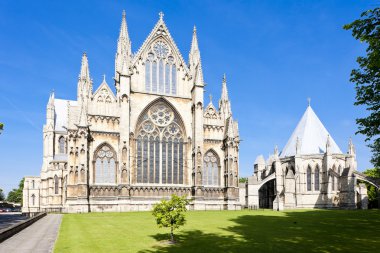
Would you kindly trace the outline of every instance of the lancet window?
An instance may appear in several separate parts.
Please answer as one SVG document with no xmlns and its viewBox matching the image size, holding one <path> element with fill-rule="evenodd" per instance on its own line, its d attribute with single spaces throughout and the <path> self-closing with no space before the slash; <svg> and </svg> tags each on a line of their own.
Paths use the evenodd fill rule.
<svg viewBox="0 0 380 253">
<path fill-rule="evenodd" d="M 217 156 L 212 151 L 208 151 L 204 156 L 203 163 L 202 184 L 205 186 L 219 186 L 219 165 Z"/>
<path fill-rule="evenodd" d="M 311 174 L 312 174 L 310 166 L 308 166 L 307 171 L 307 191 L 311 191 L 311 187 L 312 189 L 311 185 L 312 181 L 311 180 Z"/>
<path fill-rule="evenodd" d="M 62 135 L 59 139 L 59 152 L 60 154 L 64 154 L 65 152 L 65 140 L 63 136 Z"/>
<path fill-rule="evenodd" d="M 33 194 L 31 195 L 32 201 L 32 206 L 36 205 L 35 204 L 35 194 Z"/>
<path fill-rule="evenodd" d="M 114 150 L 109 146 L 105 144 L 96 152 L 94 157 L 95 179 L 95 183 L 98 184 L 115 184 L 116 182 L 116 154 Z"/>
<path fill-rule="evenodd" d="M 183 184 L 184 172 L 184 131 L 180 120 L 173 110 L 163 102 L 159 102 L 151 107 L 142 117 L 137 128 L 136 149 L 137 158 L 136 175 L 136 179 L 137 183 L 157 184 Z"/>
<path fill-rule="evenodd" d="M 177 71 L 175 62 L 174 57 L 169 54 L 169 48 L 167 44 L 162 41 L 157 41 L 152 47 L 152 52 L 148 53 L 147 58 L 145 64 L 145 91 L 155 93 L 173 95 L 177 94 Z"/>
<path fill-rule="evenodd" d="M 54 178 L 54 194 L 58 194 L 59 186 L 59 181 L 57 175 L 55 175 Z"/>
<path fill-rule="evenodd" d="M 314 176 L 314 189 L 315 191 L 319 191 L 320 183 L 320 176 L 319 172 L 320 173 L 318 165 L 317 165 L 315 169 Z"/>
</svg>

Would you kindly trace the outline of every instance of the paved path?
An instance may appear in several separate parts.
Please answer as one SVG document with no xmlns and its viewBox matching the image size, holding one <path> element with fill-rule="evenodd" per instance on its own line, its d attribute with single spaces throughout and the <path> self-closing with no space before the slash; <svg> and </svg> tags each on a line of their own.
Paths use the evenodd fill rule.
<svg viewBox="0 0 380 253">
<path fill-rule="evenodd" d="M 49 214 L 42 218 L 20 232 L 11 237 L 0 244 L 0 252 L 15 253 L 27 253 L 31 252 L 42 253 L 52 252 L 58 233 L 62 217 L 62 214 Z"/>
<path fill-rule="evenodd" d="M 11 226 L 23 221 L 27 219 L 28 218 L 20 213 L 0 213 L 0 230 L 5 229 Z"/>
</svg>

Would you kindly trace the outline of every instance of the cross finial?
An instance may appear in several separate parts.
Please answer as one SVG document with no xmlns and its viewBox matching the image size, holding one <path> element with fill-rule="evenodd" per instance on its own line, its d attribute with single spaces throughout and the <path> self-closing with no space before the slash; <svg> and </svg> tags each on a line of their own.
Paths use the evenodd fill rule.
<svg viewBox="0 0 380 253">
<path fill-rule="evenodd" d="M 212 103 L 212 96 L 213 95 L 209 94 L 210 103 Z"/>
<path fill-rule="evenodd" d="M 164 13 L 161 11 L 159 13 L 160 20 L 163 20 Z"/>
<path fill-rule="evenodd" d="M 311 103 L 311 98 L 309 98 L 311 97 L 307 98 L 308 104 L 309 107 Z"/>
<path fill-rule="evenodd" d="M 105 82 L 106 76 L 107 75 L 103 74 L 103 82 Z"/>
</svg>

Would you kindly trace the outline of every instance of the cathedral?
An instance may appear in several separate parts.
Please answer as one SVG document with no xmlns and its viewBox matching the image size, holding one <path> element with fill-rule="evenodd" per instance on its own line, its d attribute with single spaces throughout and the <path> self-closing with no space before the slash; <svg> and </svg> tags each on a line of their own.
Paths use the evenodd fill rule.
<svg viewBox="0 0 380 253">
<path fill-rule="evenodd" d="M 212 102 L 204 104 L 204 84 L 201 60 L 196 31 L 194 27 L 188 62 L 184 60 L 173 39 L 165 23 L 161 12 L 158 21 L 138 51 L 133 54 L 128 32 L 125 12 L 123 12 L 115 59 L 114 92 L 104 78 L 102 83 L 93 87 L 87 55 L 83 54 L 77 86 L 77 99 L 71 100 L 56 98 L 53 92 L 48 101 L 46 111 L 46 122 L 43 128 L 43 160 L 40 176 L 25 176 L 23 196 L 24 201 L 23 212 L 53 211 L 75 213 L 79 212 L 130 211 L 150 210 L 155 203 L 174 194 L 191 198 L 190 210 L 240 210 L 238 181 L 239 175 L 239 133 L 237 121 L 233 119 L 230 101 L 228 96 L 226 77 L 222 78 L 221 95 L 218 105 L 214 106 Z"/>
</svg>

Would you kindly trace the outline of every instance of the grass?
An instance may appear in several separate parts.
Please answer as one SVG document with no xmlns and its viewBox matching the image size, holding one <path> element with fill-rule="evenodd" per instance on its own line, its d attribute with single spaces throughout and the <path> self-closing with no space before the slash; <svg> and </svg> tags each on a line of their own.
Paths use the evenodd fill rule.
<svg viewBox="0 0 380 253">
<path fill-rule="evenodd" d="M 177 243 L 173 245 L 167 243 L 169 236 L 169 229 L 158 228 L 153 217 L 150 212 L 67 214 L 64 215 L 57 242 L 55 246 L 55 252 L 145 252 L 193 252 L 198 253 L 229 252 L 377 252 L 380 248 L 380 210 L 355 211 L 331 210 L 303 210 L 280 212 L 266 210 L 262 211 L 227 211 L 187 212 L 187 224 L 176 232 Z"/>
</svg>

